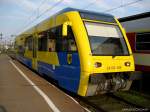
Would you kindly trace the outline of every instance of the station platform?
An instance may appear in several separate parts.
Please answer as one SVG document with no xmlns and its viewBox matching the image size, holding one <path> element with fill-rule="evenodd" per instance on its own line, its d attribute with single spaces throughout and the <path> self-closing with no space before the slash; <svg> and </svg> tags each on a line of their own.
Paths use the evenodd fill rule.
<svg viewBox="0 0 150 112">
<path fill-rule="evenodd" d="M 2 54 L 0 54 L 0 112 L 85 112 L 86 110 L 85 108 L 81 106 L 78 102 L 74 101 L 72 97 L 68 96 L 67 94 L 60 90 L 58 88 L 51 84 L 47 81 L 39 76 L 23 65 L 17 61 L 13 60 L 6 55 Z"/>
</svg>

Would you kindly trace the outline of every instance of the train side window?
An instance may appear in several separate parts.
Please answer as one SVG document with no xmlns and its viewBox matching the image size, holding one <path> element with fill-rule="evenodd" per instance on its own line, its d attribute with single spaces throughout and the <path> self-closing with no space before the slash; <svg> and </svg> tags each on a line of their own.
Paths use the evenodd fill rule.
<svg viewBox="0 0 150 112">
<path fill-rule="evenodd" d="M 23 46 L 21 45 L 19 45 L 18 48 L 18 54 L 23 55 L 24 55 L 25 50 Z"/>
<path fill-rule="evenodd" d="M 68 44 L 68 42 L 66 38 L 57 38 L 56 45 L 56 50 L 59 52 L 67 52 Z"/>
<path fill-rule="evenodd" d="M 62 41 L 60 42 L 62 42 L 61 46 L 62 44 L 61 49 L 62 51 L 66 51 L 67 53 L 68 49 L 68 40 L 65 38 L 61 39 Z"/>
<path fill-rule="evenodd" d="M 58 25 L 60 26 L 55 27 L 55 34 L 56 38 L 62 38 L 62 25 Z"/>
<path fill-rule="evenodd" d="M 51 52 L 55 51 L 60 52 L 76 52 L 77 50 L 76 43 L 74 37 L 73 31 L 72 31 L 71 27 L 68 27 L 68 33 L 67 37 L 62 37 L 62 25 L 61 25 L 59 26 L 58 26 L 49 30 L 49 34 L 47 35 L 49 35 L 48 46 L 49 51 Z"/>
<path fill-rule="evenodd" d="M 48 39 L 48 48 L 49 52 L 54 52 L 55 51 L 56 43 L 56 39 Z"/>
<path fill-rule="evenodd" d="M 71 52 L 76 52 L 77 50 L 77 48 L 74 36 L 72 29 L 69 25 L 68 27 L 68 36 L 67 34 L 68 42 L 68 51 Z"/>
<path fill-rule="evenodd" d="M 60 27 L 56 27 L 57 34 L 56 32 L 57 36 L 56 47 L 56 50 L 59 52 L 76 52 L 77 50 L 76 44 L 73 32 L 70 26 L 68 26 L 68 32 L 67 37 L 62 37 L 62 26 L 58 26 Z"/>
<path fill-rule="evenodd" d="M 68 42 L 69 44 L 68 51 L 73 52 L 77 51 L 77 49 L 75 41 L 73 39 L 69 39 Z"/>
<path fill-rule="evenodd" d="M 136 50 L 139 51 L 150 51 L 150 46 L 149 48 L 150 44 L 150 37 L 149 39 L 150 35 L 150 32 L 146 32 L 144 33 L 137 33 L 136 36 Z"/>
<path fill-rule="evenodd" d="M 56 43 L 56 39 L 55 30 L 56 32 L 55 28 L 50 29 L 47 33 L 48 37 L 48 51 L 51 52 L 55 52 L 56 50 L 55 51 Z"/>
<path fill-rule="evenodd" d="M 38 41 L 38 51 L 47 51 L 47 38 L 39 38 Z"/>
<path fill-rule="evenodd" d="M 32 51 L 33 49 L 33 38 L 34 37 L 30 36 L 26 38 L 25 42 L 25 46 L 27 50 Z"/>
<path fill-rule="evenodd" d="M 62 35 L 62 25 L 55 27 L 55 31 L 56 41 L 56 51 L 59 52 L 67 52 L 68 45 L 68 41 L 67 38 L 63 38 Z"/>
<path fill-rule="evenodd" d="M 38 51 L 47 51 L 47 39 L 48 41 L 46 32 L 44 32 L 39 35 L 41 37 L 39 38 L 38 39 Z"/>
</svg>

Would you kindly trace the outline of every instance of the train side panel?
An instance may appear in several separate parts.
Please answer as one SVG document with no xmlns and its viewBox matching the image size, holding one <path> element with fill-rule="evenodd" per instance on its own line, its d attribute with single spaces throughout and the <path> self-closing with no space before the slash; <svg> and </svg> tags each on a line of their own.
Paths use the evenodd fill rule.
<svg viewBox="0 0 150 112">
<path fill-rule="evenodd" d="M 66 52 L 61 51 L 57 52 L 42 52 L 44 53 L 38 52 L 38 72 L 49 76 L 56 80 L 60 86 L 66 89 L 75 93 L 77 93 L 79 84 L 80 76 L 80 65 L 79 56 L 78 52 Z M 55 23 L 54 28 L 56 25 L 56 27 L 63 24 L 65 22 L 69 20 L 67 16 L 64 14 L 63 14 L 55 17 Z"/>
<path fill-rule="evenodd" d="M 127 36 L 133 52 L 135 63 L 136 67 L 135 65 L 135 70 L 138 71 L 150 71 L 150 63 L 149 59 L 150 55 L 150 49 L 147 48 L 147 50 L 145 47 L 148 46 L 147 44 L 149 44 L 150 46 L 150 39 L 146 39 L 150 36 L 147 35 L 150 35 L 150 12 L 146 12 L 148 13 L 144 13 L 123 18 L 122 18 L 119 20 L 123 26 L 126 30 L 127 32 Z M 139 43 L 138 40 L 138 39 L 140 39 Z"/>
</svg>

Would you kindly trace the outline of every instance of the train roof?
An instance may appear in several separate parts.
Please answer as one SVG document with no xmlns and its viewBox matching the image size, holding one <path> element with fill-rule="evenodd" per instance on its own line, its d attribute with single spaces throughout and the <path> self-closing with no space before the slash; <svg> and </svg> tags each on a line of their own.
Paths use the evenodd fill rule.
<svg viewBox="0 0 150 112">
<path fill-rule="evenodd" d="M 146 12 L 144 13 L 138 14 L 126 17 L 121 18 L 117 19 L 121 22 L 123 22 L 130 21 L 140 19 L 150 17 L 150 12 Z"/>
<path fill-rule="evenodd" d="M 114 16 L 109 14 L 96 12 L 92 11 L 79 9 L 73 8 L 67 7 L 69 8 L 66 8 L 62 10 L 61 10 L 57 13 L 44 20 L 36 25 L 25 31 L 19 35 L 18 36 L 22 35 L 26 35 L 26 32 L 28 34 L 31 30 L 31 33 L 34 28 L 35 27 L 40 25 L 44 22 L 47 21 L 52 17 L 65 13 L 73 11 L 75 11 L 79 12 L 82 19 L 97 20 L 99 20 L 107 22 L 111 22 L 115 23 L 116 22 L 114 18 Z"/>
<path fill-rule="evenodd" d="M 71 8 L 66 8 L 62 10 L 56 14 L 56 15 L 68 12 L 72 11 L 76 11 L 80 13 L 81 18 L 86 19 L 96 20 L 100 20 L 108 22 L 116 22 L 113 15 L 105 13 L 97 12 L 86 10 Z"/>
<path fill-rule="evenodd" d="M 143 13 L 135 15 L 122 18 L 119 19 L 119 20 L 124 28 L 127 30 L 125 31 L 129 33 L 130 32 L 150 32 L 150 12 L 146 12 L 144 13 Z"/>
<path fill-rule="evenodd" d="M 113 17 L 113 15 L 105 13 L 92 11 L 80 9 L 73 8 L 67 7 L 69 8 L 66 8 L 62 10 L 59 12 L 58 11 L 59 14 L 72 11 L 78 11 L 80 13 L 86 13 L 96 15 L 102 16 L 101 15 L 109 17 Z"/>
</svg>

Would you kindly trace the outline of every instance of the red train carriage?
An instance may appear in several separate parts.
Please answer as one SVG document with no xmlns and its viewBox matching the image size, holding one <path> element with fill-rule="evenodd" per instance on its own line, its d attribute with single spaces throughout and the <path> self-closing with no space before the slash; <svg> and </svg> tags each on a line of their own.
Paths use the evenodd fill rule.
<svg viewBox="0 0 150 112">
<path fill-rule="evenodd" d="M 121 18 L 119 20 L 125 29 L 127 33 L 127 36 L 131 46 L 134 56 L 136 67 L 136 71 L 150 72 L 150 12 L 140 14 Z"/>
</svg>

